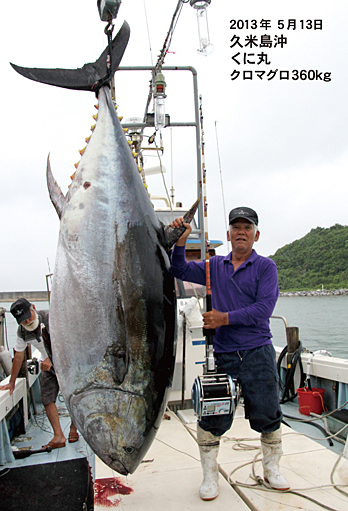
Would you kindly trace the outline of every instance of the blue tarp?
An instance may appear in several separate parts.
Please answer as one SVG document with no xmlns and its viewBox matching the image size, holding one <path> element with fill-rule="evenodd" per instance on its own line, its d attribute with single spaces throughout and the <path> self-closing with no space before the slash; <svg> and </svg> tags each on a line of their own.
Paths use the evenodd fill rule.
<svg viewBox="0 0 348 511">
<path fill-rule="evenodd" d="M 339 382 L 338 387 L 338 400 L 337 407 L 339 407 L 341 406 L 348 401 L 348 385 L 345 383 Z M 343 409 L 348 409 L 348 404 L 344 406 Z"/>
<path fill-rule="evenodd" d="M 7 428 L 7 424 L 4 418 L 0 423 L 0 465 L 4 465 L 8 463 L 14 462 L 15 460 L 14 456 L 12 452 L 10 440 Z"/>
</svg>

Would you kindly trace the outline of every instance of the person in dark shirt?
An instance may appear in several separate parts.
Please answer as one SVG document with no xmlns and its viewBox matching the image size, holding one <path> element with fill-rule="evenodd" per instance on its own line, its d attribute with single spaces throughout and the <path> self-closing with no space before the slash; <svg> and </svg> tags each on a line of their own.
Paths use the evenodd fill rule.
<svg viewBox="0 0 348 511">
<path fill-rule="evenodd" d="M 47 310 L 37 311 L 34 305 L 24 298 L 20 298 L 11 305 L 10 311 L 15 318 L 18 324 L 17 337 L 14 349 L 15 353 L 12 365 L 10 380 L 7 385 L 0 386 L 0 390 L 10 390 L 10 396 L 15 388 L 15 383 L 23 361 L 26 347 L 29 345 L 38 349 L 41 355 L 41 377 L 40 381 L 41 389 L 41 399 L 47 415 L 53 429 L 54 435 L 53 439 L 44 447 L 50 447 L 53 449 L 65 447 L 66 443 L 66 439 L 60 425 L 58 410 L 55 403 L 59 392 L 59 386 L 52 362 L 52 358 L 50 346 L 49 323 L 49 314 Z M 77 442 L 79 436 L 75 425 L 71 422 L 69 436 L 69 443 Z"/>
<path fill-rule="evenodd" d="M 279 473 L 279 463 L 282 453 L 281 426 L 282 414 L 279 401 L 279 385 L 276 364 L 276 357 L 269 322 L 279 295 L 277 271 L 276 265 L 271 259 L 258 255 L 252 247 L 259 238 L 258 217 L 255 211 L 246 207 L 232 209 L 229 215 L 229 228 L 226 239 L 231 242 L 232 250 L 227 256 L 213 256 L 210 260 L 212 310 L 203 313 L 203 325 L 205 329 L 216 329 L 213 341 L 217 372 L 229 375 L 241 383 L 245 406 L 245 415 L 249 420 L 251 428 L 261 433 L 262 462 L 265 482 L 274 489 L 281 490 L 289 489 L 289 482 Z M 200 495 L 203 500 L 212 500 L 218 496 L 218 469 L 217 458 L 220 438 L 232 425 L 233 415 L 214 416 L 202 417 L 197 426 L 197 438 L 200 450 L 204 479 L 200 489 Z M 206 261 L 185 261 L 185 243 L 191 231 L 190 224 L 184 223 L 183 218 L 179 217 L 172 222 L 171 227 L 185 226 L 186 230 L 174 247 L 171 258 L 171 273 L 175 277 L 186 281 L 206 285 Z"/>
</svg>

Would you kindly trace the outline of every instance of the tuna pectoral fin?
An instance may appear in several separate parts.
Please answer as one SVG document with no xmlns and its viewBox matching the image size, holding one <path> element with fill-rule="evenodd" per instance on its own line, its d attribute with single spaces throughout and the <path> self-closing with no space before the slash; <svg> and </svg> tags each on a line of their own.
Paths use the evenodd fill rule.
<svg viewBox="0 0 348 511">
<path fill-rule="evenodd" d="M 164 227 L 165 234 L 169 250 L 175 244 L 185 231 L 185 227 L 184 226 L 177 228 L 173 228 L 169 225 Z M 185 223 L 190 223 L 194 217 L 195 214 L 198 208 L 199 203 L 201 198 L 201 194 L 193 205 L 188 212 L 183 216 Z"/>
<path fill-rule="evenodd" d="M 59 218 L 61 218 L 62 212 L 65 205 L 66 200 L 59 186 L 55 180 L 52 173 L 50 163 L 49 155 L 48 154 L 47 165 L 47 169 L 46 174 L 47 182 L 50 198 L 58 214 Z"/>
<path fill-rule="evenodd" d="M 92 91 L 94 83 L 106 76 L 107 72 L 106 62 L 109 49 L 107 47 L 95 63 L 91 63 L 85 64 L 82 68 L 73 70 L 71 69 L 49 69 L 29 68 L 21 67 L 11 63 L 11 66 L 21 75 L 32 80 L 64 88 L 79 90 L 85 90 Z M 115 37 L 112 42 L 111 62 L 112 64 L 111 75 L 112 77 L 118 67 L 129 40 L 130 30 L 128 23 L 124 22 L 121 28 Z"/>
</svg>

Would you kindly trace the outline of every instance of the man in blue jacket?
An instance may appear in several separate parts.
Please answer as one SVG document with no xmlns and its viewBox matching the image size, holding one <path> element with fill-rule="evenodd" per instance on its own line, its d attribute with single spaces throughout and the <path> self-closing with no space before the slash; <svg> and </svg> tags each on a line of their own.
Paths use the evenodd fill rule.
<svg viewBox="0 0 348 511">
<path fill-rule="evenodd" d="M 261 443 L 263 458 L 264 479 L 269 486 L 278 490 L 289 489 L 289 484 L 279 471 L 279 462 L 282 453 L 280 428 L 282 417 L 279 401 L 279 393 L 275 351 L 272 344 L 269 320 L 278 298 L 278 281 L 276 265 L 271 259 L 258 255 L 252 247 L 259 238 L 258 217 L 255 211 L 246 207 L 239 207 L 232 210 L 229 215 L 229 228 L 226 239 L 231 242 L 232 250 L 227 256 L 215 256 L 210 259 L 212 310 L 203 314 L 204 329 L 217 329 L 214 338 L 214 352 L 218 374 L 225 373 L 241 382 L 246 416 L 249 420 L 251 428 L 261 433 Z M 200 495 L 203 500 L 212 500 L 218 496 L 218 469 L 217 458 L 220 438 L 232 425 L 233 415 L 203 417 L 197 426 L 197 438 L 199 446 L 204 477 L 200 490 Z M 173 249 L 171 273 L 178 279 L 206 285 L 205 261 L 185 261 L 185 245 L 192 228 L 180 217 L 173 221 L 172 227 L 186 226 L 186 230 Z"/>
</svg>

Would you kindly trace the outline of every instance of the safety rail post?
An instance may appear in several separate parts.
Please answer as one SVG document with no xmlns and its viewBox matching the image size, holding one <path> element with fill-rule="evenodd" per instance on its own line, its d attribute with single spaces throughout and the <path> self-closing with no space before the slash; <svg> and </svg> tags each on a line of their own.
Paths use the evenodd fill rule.
<svg viewBox="0 0 348 511">
<path fill-rule="evenodd" d="M 280 319 L 283 321 L 285 328 L 286 333 L 287 349 L 287 363 L 289 364 L 291 360 L 291 357 L 293 354 L 299 347 L 300 342 L 299 337 L 299 328 L 297 327 L 289 327 L 288 323 L 285 317 L 281 316 L 273 316 L 272 314 L 271 319 Z"/>
<path fill-rule="evenodd" d="M 5 337 L 4 333 L 5 329 L 4 327 L 5 319 L 5 309 L 2 307 L 0 307 L 0 347 L 4 347 L 5 343 L 4 342 Z"/>
<path fill-rule="evenodd" d="M 291 358 L 293 354 L 298 348 L 300 343 L 299 338 L 299 328 L 297 327 L 286 327 L 287 350 L 287 361 L 289 365 Z"/>
</svg>

